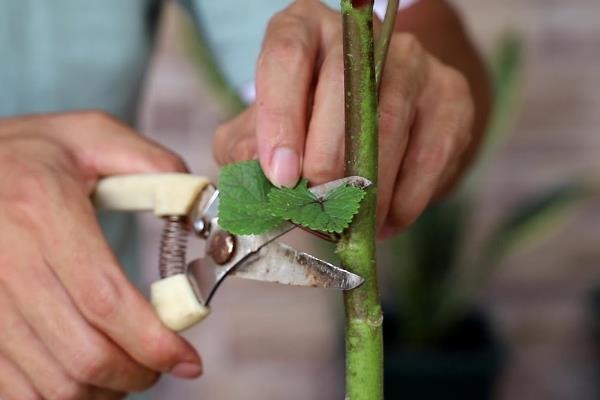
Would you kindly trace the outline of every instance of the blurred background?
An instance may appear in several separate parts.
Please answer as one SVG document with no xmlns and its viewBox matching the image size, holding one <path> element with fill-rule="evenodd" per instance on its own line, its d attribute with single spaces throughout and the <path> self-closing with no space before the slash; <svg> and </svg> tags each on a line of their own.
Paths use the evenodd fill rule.
<svg viewBox="0 0 600 400">
<path fill-rule="evenodd" d="M 600 5 L 597 0 L 531 0 L 527 1 L 453 0 L 490 62 L 496 87 L 496 112 L 480 162 L 453 198 L 429 211 L 409 232 L 380 248 L 386 333 L 386 398 L 525 399 L 600 399 L 600 295 L 592 293 L 600 284 L 600 249 L 598 245 L 600 212 L 595 175 L 600 169 L 600 134 L 600 68 Z M 344 398 L 343 317 L 340 293 L 230 280 L 219 290 L 210 319 L 185 334 L 204 356 L 205 376 L 192 383 L 166 377 L 148 394 L 148 399 L 254 399 L 319 400 Z M 194 40 L 190 21 L 178 7 L 169 5 L 163 19 L 159 43 L 148 78 L 141 114 L 141 131 L 183 155 L 194 172 L 216 178 L 218 172 L 211 156 L 211 136 L 217 126 L 235 109 L 235 103 L 215 90 L 215 77 L 199 62 L 205 59 L 201 45 Z M 162 225 L 151 216 L 142 218 L 144 287 L 156 279 L 157 244 Z M 301 238 L 292 238 L 296 246 L 329 252 Z"/>
</svg>

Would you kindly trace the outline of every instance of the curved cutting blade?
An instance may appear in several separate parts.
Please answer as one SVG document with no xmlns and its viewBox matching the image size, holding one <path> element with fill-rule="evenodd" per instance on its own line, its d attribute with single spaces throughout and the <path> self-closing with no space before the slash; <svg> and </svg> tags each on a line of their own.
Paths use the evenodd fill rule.
<svg viewBox="0 0 600 400">
<path fill-rule="evenodd" d="M 279 242 L 273 242 L 263 247 L 256 253 L 241 263 L 230 272 L 230 276 L 248 279 L 291 285 L 347 290 L 355 288 L 362 284 L 364 279 L 357 275 Z"/>
</svg>

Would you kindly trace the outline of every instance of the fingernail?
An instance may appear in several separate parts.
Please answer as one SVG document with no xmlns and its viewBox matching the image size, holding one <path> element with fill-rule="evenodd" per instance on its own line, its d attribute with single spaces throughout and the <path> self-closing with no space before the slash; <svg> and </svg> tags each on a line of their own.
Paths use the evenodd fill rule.
<svg viewBox="0 0 600 400">
<path fill-rule="evenodd" d="M 299 179 L 300 169 L 300 160 L 297 152 L 289 148 L 281 147 L 276 149 L 273 153 L 270 166 L 270 178 L 273 184 L 277 186 L 294 187 Z"/>
<path fill-rule="evenodd" d="M 190 379 L 199 377 L 202 374 L 203 370 L 202 366 L 199 364 L 187 362 L 183 362 L 176 365 L 169 373 L 180 378 Z"/>
</svg>

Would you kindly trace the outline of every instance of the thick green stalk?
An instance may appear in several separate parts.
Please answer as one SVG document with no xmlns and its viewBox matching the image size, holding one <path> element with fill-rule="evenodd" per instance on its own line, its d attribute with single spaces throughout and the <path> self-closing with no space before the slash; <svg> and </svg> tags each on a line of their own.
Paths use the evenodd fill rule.
<svg viewBox="0 0 600 400">
<path fill-rule="evenodd" d="M 376 190 L 378 155 L 378 125 L 377 102 L 374 62 L 374 46 L 372 24 L 372 1 L 358 0 L 342 0 L 345 79 L 346 175 L 359 175 L 370 179 L 373 183 L 361 204 L 360 211 L 355 217 L 350 227 L 339 242 L 337 249 L 345 268 L 363 277 L 366 281 L 359 288 L 346 292 L 344 298 L 346 313 L 346 362 L 347 376 L 346 380 L 348 400 L 377 400 L 383 398 L 383 355 L 382 326 L 383 318 L 380 305 L 375 257 L 376 199 Z"/>
</svg>

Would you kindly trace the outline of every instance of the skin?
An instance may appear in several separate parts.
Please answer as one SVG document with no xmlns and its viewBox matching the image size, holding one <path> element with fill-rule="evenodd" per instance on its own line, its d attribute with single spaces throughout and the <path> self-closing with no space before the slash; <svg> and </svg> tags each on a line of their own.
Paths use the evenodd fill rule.
<svg viewBox="0 0 600 400">
<path fill-rule="evenodd" d="M 117 174 L 186 171 L 185 165 L 177 156 L 105 114 L 97 112 L 71 113 L 0 119 L 0 321 L 0 397 L 5 400 L 60 399 L 120 399 L 127 392 L 143 390 L 151 386 L 163 372 L 190 379 L 201 375 L 203 365 L 197 352 L 179 336 L 162 326 L 147 301 L 128 281 L 102 235 L 89 196 L 98 178 Z M 380 96 L 380 164 L 378 218 L 380 236 L 389 236 L 411 223 L 431 200 L 444 194 L 456 181 L 474 154 L 485 124 L 490 95 L 482 64 L 462 29 L 455 13 L 441 0 L 424 0 L 398 15 L 398 31 L 392 39 Z M 257 157 L 269 177 L 275 184 L 292 186 L 302 174 L 315 184 L 342 176 L 344 154 L 343 69 L 340 15 L 314 0 L 298 1 L 271 19 L 257 68 L 257 102 L 218 130 L 214 143 L 214 154 L 220 164 Z"/>
<path fill-rule="evenodd" d="M 97 180 L 103 176 L 128 173 L 186 171 L 186 167 L 177 156 L 102 113 L 84 112 L 8 119 L 0 120 L 0 214 L 0 316 L 0 396 L 6 400 L 53 399 L 119 399 L 127 392 L 143 390 L 151 386 L 164 371 L 182 377 L 193 378 L 201 374 L 201 360 L 193 347 L 161 324 L 148 303 L 127 279 L 101 233 L 89 196 Z"/>
<path fill-rule="evenodd" d="M 443 196 L 454 186 L 473 157 L 485 128 L 490 101 L 490 91 L 484 66 L 461 25 L 459 17 L 443 0 L 423 0 L 415 5 L 399 13 L 382 80 L 379 102 L 380 118 L 378 217 L 378 234 L 380 238 L 390 237 L 410 225 L 422 212 L 429 203 Z M 297 1 L 271 19 L 257 65 L 256 88 L 256 102 L 235 118 L 221 126 L 216 133 L 213 150 L 216 160 L 222 164 L 258 157 L 268 178 L 277 186 L 293 186 L 301 176 L 316 184 L 342 177 L 344 172 L 344 125 L 343 66 L 340 15 L 317 0 Z"/>
</svg>

